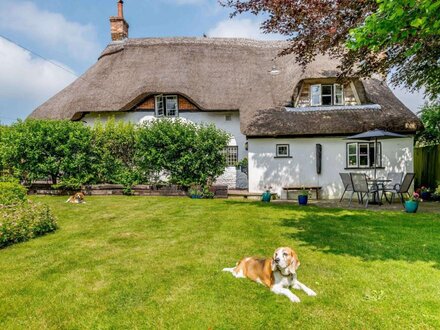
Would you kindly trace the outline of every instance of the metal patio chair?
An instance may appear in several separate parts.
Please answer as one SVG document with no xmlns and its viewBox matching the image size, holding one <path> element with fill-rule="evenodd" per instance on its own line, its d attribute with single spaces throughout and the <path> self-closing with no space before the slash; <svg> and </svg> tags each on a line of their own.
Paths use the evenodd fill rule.
<svg viewBox="0 0 440 330">
<path fill-rule="evenodd" d="M 389 172 L 387 175 L 386 180 L 392 180 L 386 183 L 385 183 L 383 188 L 384 188 L 382 192 L 381 199 L 385 196 L 386 201 L 391 204 L 391 200 L 388 200 L 385 190 L 393 190 L 396 185 L 399 184 L 399 185 L 402 184 L 403 173 L 393 172 Z"/>
<path fill-rule="evenodd" d="M 344 190 L 341 197 L 339 201 L 340 202 L 342 201 L 344 196 L 347 191 L 352 192 L 353 190 L 351 179 L 349 173 L 339 173 L 340 176 L 344 187 Z M 359 199 L 359 194 L 358 197 Z"/>
<path fill-rule="evenodd" d="M 376 186 L 370 187 L 368 184 L 367 177 L 365 173 L 350 173 L 351 182 L 352 182 L 353 191 L 350 198 L 349 206 L 351 206 L 353 194 L 358 192 L 358 197 L 360 194 L 360 200 L 363 205 L 363 202 L 365 196 L 366 198 L 366 202 L 365 206 L 367 209 L 369 203 L 370 195 L 374 194 L 378 194 L 378 189 Z"/>
<path fill-rule="evenodd" d="M 403 205 L 404 203 L 404 196 L 402 195 L 407 194 L 409 198 L 410 197 L 409 190 L 414 179 L 415 175 L 415 173 L 406 173 L 406 174 L 401 184 L 396 184 L 391 188 L 386 188 L 385 186 L 384 193 L 391 193 L 391 198 L 390 203 L 393 203 L 394 197 L 397 193 L 397 196 L 398 194 Z"/>
</svg>

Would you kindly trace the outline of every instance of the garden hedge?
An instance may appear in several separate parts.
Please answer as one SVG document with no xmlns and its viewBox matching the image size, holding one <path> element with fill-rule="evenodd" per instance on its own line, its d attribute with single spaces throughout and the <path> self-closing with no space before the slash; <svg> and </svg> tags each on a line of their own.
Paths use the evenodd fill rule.
<svg viewBox="0 0 440 330">
<path fill-rule="evenodd" d="M 223 173 L 226 163 L 222 150 L 227 146 L 230 136 L 213 125 L 198 125 L 177 120 L 161 119 L 139 125 L 111 120 L 89 127 L 80 122 L 44 120 L 34 120 L 20 121 L 1 131 L 0 138 L 0 162 L 5 170 L 26 184 L 41 180 L 50 180 L 55 187 L 76 190 L 82 185 L 107 183 L 114 184 L 123 184 L 129 193 L 132 184 L 156 184 L 166 182 L 187 186 L 195 184 L 205 185 L 208 180 L 213 180 Z"/>
</svg>

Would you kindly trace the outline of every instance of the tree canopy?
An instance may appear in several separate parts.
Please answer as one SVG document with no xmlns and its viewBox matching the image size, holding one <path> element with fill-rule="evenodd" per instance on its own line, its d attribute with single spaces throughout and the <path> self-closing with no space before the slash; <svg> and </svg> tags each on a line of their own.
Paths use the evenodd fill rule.
<svg viewBox="0 0 440 330">
<path fill-rule="evenodd" d="M 420 118 L 423 123 L 424 128 L 417 136 L 417 144 L 423 146 L 440 144 L 440 103 L 435 104 L 426 104 L 422 109 L 420 113 Z"/>
<path fill-rule="evenodd" d="M 265 33 L 279 33 L 288 37 L 291 42 L 289 47 L 284 50 L 282 54 L 294 53 L 298 62 L 305 66 L 311 62 L 317 54 L 330 54 L 341 59 L 340 72 L 341 77 L 353 76 L 366 77 L 376 73 L 389 76 L 393 85 L 400 85 L 412 90 L 423 88 L 430 99 L 437 99 L 440 94 L 440 1 L 435 0 L 284 0 L 220 0 L 222 4 L 233 8 L 232 16 L 245 12 L 250 12 L 256 15 L 262 13 L 269 16 L 261 26 Z"/>
</svg>

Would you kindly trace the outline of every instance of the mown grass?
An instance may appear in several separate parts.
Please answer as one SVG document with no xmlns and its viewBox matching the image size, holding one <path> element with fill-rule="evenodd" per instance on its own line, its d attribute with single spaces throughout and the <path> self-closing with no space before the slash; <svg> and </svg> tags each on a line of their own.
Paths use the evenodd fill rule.
<svg viewBox="0 0 440 330">
<path fill-rule="evenodd" d="M 0 250 L 0 329 L 145 329 L 153 328 L 188 329 L 286 329 L 290 328 L 317 329 L 353 329 L 440 328 L 440 216 L 436 214 L 387 213 L 310 207 L 301 208 L 293 205 L 227 200 L 193 200 L 182 198 L 90 197 L 84 205 L 64 204 L 65 198 L 51 197 L 33 198 L 50 204 L 58 218 L 60 229 L 52 234 Z M 317 292 L 318 297 L 309 297 L 297 291 L 301 304 L 291 304 L 286 297 L 274 295 L 260 285 L 244 279 L 236 279 L 220 270 L 224 267 L 233 266 L 239 258 L 248 255 L 270 256 L 276 247 L 285 245 L 295 247 L 302 264 L 298 272 L 299 279 Z"/>
</svg>

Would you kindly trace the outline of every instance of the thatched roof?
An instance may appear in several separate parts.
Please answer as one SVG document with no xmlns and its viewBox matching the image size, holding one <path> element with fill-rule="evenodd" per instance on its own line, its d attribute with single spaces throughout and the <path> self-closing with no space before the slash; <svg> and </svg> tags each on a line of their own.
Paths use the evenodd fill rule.
<svg viewBox="0 0 440 330">
<path fill-rule="evenodd" d="M 368 100 L 381 105 L 381 110 L 358 110 L 290 112 L 283 107 L 291 101 L 295 86 L 302 80 L 308 78 L 335 77 L 337 62 L 321 55 L 304 72 L 291 55 L 280 57 L 276 56 L 287 44 L 282 41 L 259 41 L 244 39 L 198 38 L 150 38 L 145 39 L 131 39 L 110 44 L 101 55 L 97 63 L 76 81 L 35 110 L 30 118 L 79 119 L 84 113 L 101 112 L 132 111 L 135 106 L 149 95 L 160 93 L 180 94 L 191 100 L 203 111 L 224 110 L 240 110 L 241 131 L 248 136 L 301 135 L 314 134 L 349 134 L 372 128 L 386 128 L 393 131 L 408 132 L 417 130 L 420 124 L 416 116 L 401 103 L 381 81 L 374 79 L 363 81 Z M 274 64 L 279 71 L 278 75 L 269 74 Z"/>
</svg>

